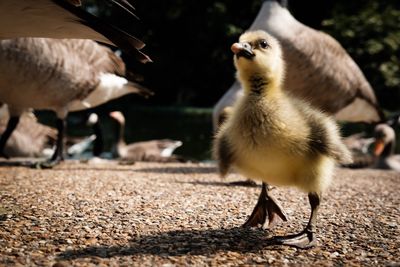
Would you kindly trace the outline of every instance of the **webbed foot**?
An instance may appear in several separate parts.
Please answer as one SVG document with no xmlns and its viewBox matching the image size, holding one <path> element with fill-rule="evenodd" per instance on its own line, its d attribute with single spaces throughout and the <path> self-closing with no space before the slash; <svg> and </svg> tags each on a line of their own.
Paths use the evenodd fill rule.
<svg viewBox="0 0 400 267">
<path fill-rule="evenodd" d="M 272 196 L 268 195 L 267 185 L 264 182 L 262 185 L 262 190 L 257 203 L 252 213 L 248 219 L 244 224 L 243 227 L 255 227 L 260 226 L 262 227 L 265 223 L 268 216 L 268 226 L 273 227 L 280 220 L 287 221 L 287 217 L 283 210 L 277 202 Z"/>
<path fill-rule="evenodd" d="M 274 243 L 281 245 L 285 245 L 295 247 L 302 249 L 306 249 L 317 246 L 317 240 L 314 233 L 310 230 L 306 229 L 304 230 L 298 234 L 280 237 L 274 237 Z"/>
</svg>

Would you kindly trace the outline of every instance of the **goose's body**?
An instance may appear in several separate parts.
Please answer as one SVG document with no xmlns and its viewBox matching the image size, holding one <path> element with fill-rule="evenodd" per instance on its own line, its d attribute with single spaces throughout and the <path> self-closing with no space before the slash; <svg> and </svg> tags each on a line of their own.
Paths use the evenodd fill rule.
<svg viewBox="0 0 400 267">
<path fill-rule="evenodd" d="M 44 157 L 44 149 L 50 148 L 55 139 L 57 134 L 56 129 L 40 124 L 32 112 L 27 112 L 22 115 L 18 126 L 10 137 L 4 149 L 4 152 L 11 157 Z M 5 131 L 9 117 L 7 108 L 4 104 L 0 109 L 0 136 Z"/>
<path fill-rule="evenodd" d="M 220 174 L 224 177 L 231 168 L 246 176 L 263 181 L 263 192 L 260 196 L 259 202 L 246 225 L 253 226 L 264 223 L 267 213 L 271 223 L 276 215 L 286 220 L 283 212 L 267 193 L 266 184 L 286 186 L 295 186 L 309 193 L 312 215 L 306 229 L 294 238 L 284 238 L 281 243 L 301 247 L 308 247 L 315 244 L 314 231 L 316 215 L 320 200 L 320 196 L 326 189 L 330 182 L 335 162 L 351 162 L 350 153 L 341 141 L 337 127 L 333 120 L 323 113 L 311 108 L 307 103 L 289 96 L 283 89 L 284 64 L 281 58 L 281 51 L 278 41 L 264 31 L 256 31 L 243 34 L 240 38 L 240 43 L 233 44 L 232 49 L 235 55 L 235 63 L 238 78 L 244 89 L 244 95 L 235 104 L 231 114 L 225 123 L 221 126 L 214 143 L 214 154 L 218 162 Z"/>
<path fill-rule="evenodd" d="M 386 124 L 378 124 L 375 128 L 374 132 L 376 141 L 375 144 L 375 151 L 376 161 L 372 167 L 378 169 L 392 170 L 400 172 L 400 155 L 394 154 L 396 141 L 396 137 L 395 132 L 392 127 Z"/>
<path fill-rule="evenodd" d="M 309 102 L 315 107 L 334 116 L 338 120 L 357 122 L 377 122 L 384 119 L 373 90 L 360 69 L 339 43 L 329 35 L 306 26 L 295 19 L 286 8 L 280 5 L 277 1 L 267 0 L 263 4 L 256 18 L 249 30 L 265 30 L 280 41 L 286 65 L 287 73 L 283 86 L 284 90 L 297 97 Z M 213 122 L 216 130 L 219 115 L 226 106 L 230 106 L 243 95 L 242 88 L 236 81 L 215 106 L 213 113 Z"/>
<path fill-rule="evenodd" d="M 174 150 L 182 145 L 181 141 L 172 140 L 168 139 L 161 139 L 159 140 L 152 140 L 132 143 L 124 146 L 119 143 L 117 147 L 118 154 L 120 158 L 135 161 L 140 161 L 163 162 L 169 162 L 178 161 L 172 154 Z"/>
<path fill-rule="evenodd" d="M 53 110 L 56 114 L 58 119 L 57 125 L 60 135 L 64 126 L 63 121 L 69 112 L 93 107 L 128 93 L 138 93 L 149 94 L 146 90 L 128 81 L 121 76 L 125 74 L 125 66 L 122 60 L 109 49 L 90 40 L 31 38 L 17 38 L 19 39 L 4 40 L 0 41 L 0 101 L 8 104 L 11 117 L 10 122 L 10 131 L 18 122 L 17 118 L 28 108 Z M 0 141 L 0 150 L 7 140 L 7 136 L 3 135 Z M 62 136 L 57 146 L 61 146 Z"/>
<path fill-rule="evenodd" d="M 80 5 L 80 0 L 25 0 L 21 1 L 9 0 L 2 0 L 0 3 L 0 39 L 9 39 L 21 37 L 32 37 L 86 39 L 90 39 L 109 44 L 118 46 L 126 51 L 133 53 L 140 61 L 146 62 L 150 59 L 140 51 L 144 46 L 143 42 L 112 25 L 101 20 L 75 6 Z M 132 24 L 136 20 L 132 12 L 133 7 L 126 0 L 107 0 L 123 8 L 125 12 L 132 15 Z"/>
<path fill-rule="evenodd" d="M 125 118 L 121 112 L 118 111 L 110 113 L 111 118 L 117 121 L 119 125 L 118 134 L 117 153 L 119 158 L 126 160 L 137 161 L 167 162 L 178 161 L 178 158 L 175 158 L 172 154 L 175 149 L 182 146 L 182 142 L 174 140 L 166 139 L 154 140 L 138 142 L 127 144 L 124 140 L 124 136 Z"/>
</svg>

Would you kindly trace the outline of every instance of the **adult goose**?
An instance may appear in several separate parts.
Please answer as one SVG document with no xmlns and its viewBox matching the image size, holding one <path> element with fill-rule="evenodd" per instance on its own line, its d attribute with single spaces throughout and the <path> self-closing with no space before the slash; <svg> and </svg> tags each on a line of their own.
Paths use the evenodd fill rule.
<svg viewBox="0 0 400 267">
<path fill-rule="evenodd" d="M 119 125 L 117 133 L 118 142 L 117 145 L 117 151 L 118 157 L 124 160 L 137 161 L 167 162 L 175 162 L 182 160 L 172 154 L 174 150 L 182 145 L 181 141 L 172 140 L 168 139 L 154 140 L 138 142 L 127 144 L 124 139 L 125 119 L 122 113 L 118 111 L 110 112 L 110 117 L 116 121 Z"/>
<path fill-rule="evenodd" d="M 44 165 L 52 166 L 62 159 L 63 145 L 64 120 L 69 111 L 76 111 L 99 105 L 128 93 L 137 93 L 149 95 L 149 91 L 134 83 L 128 81 L 122 77 L 125 73 L 125 66 L 122 60 L 108 48 L 91 40 L 31 38 L 17 38 L 19 39 L 4 40 L 0 41 L 0 102 L 8 104 L 9 111 L 11 116 L 6 129 L 0 139 L 0 153 L 4 153 L 4 147 L 10 135 L 15 128 L 23 111 L 28 108 L 52 110 L 56 112 L 58 133 L 56 149 L 50 161 Z"/>
<path fill-rule="evenodd" d="M 338 120 L 357 122 L 380 122 L 384 116 L 380 109 L 373 90 L 358 66 L 338 42 L 329 35 L 306 26 L 294 18 L 285 6 L 285 1 L 265 0 L 256 18 L 249 30 L 265 30 L 279 40 L 281 44 L 286 65 L 287 73 L 283 86 L 285 91 L 289 92 L 293 95 L 311 103 L 314 107 L 333 115 Z M 242 86 L 236 81 L 215 106 L 213 112 L 213 119 L 214 129 L 217 129 L 219 118 L 225 107 L 230 106 L 243 94 Z"/>
<path fill-rule="evenodd" d="M 8 0 L 2 0 L 0 3 L 0 39 L 8 39 L 20 37 L 72 38 L 77 39 L 91 39 L 112 45 L 116 45 L 125 51 L 132 53 L 136 58 L 142 62 L 146 62 L 151 59 L 140 51 L 144 47 L 144 43 L 133 36 L 100 19 L 78 7 L 82 2 L 79 0 L 26 0 L 22 1 Z M 117 5 L 133 18 L 130 27 L 134 24 L 137 19 L 133 12 L 134 8 L 127 0 L 106 0 L 109 2 Z"/>
<path fill-rule="evenodd" d="M 18 126 L 10 137 L 4 149 L 4 152 L 11 157 L 43 157 L 45 149 L 50 148 L 56 139 L 57 131 L 53 128 L 42 124 L 38 122 L 35 116 L 32 112 L 25 112 L 21 117 L 20 122 Z M 9 117 L 7 106 L 3 104 L 0 108 L 0 134 L 3 134 L 6 128 Z"/>
</svg>

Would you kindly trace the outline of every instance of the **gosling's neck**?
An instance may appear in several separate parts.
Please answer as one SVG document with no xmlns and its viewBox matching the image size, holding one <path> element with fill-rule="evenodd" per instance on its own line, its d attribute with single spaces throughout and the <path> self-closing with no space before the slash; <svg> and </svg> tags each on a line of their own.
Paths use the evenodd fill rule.
<svg viewBox="0 0 400 267">
<path fill-rule="evenodd" d="M 265 98 L 270 99 L 277 97 L 281 95 L 281 81 L 279 77 L 270 76 L 266 74 L 256 73 L 248 74 L 250 75 L 240 73 L 240 70 L 238 73 L 238 77 L 244 89 L 245 95 L 251 96 L 253 97 L 265 99 Z"/>
</svg>

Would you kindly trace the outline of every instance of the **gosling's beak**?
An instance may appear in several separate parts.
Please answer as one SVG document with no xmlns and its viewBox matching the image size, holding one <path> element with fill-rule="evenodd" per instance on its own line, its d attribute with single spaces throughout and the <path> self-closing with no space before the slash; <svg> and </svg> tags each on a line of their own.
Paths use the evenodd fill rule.
<svg viewBox="0 0 400 267">
<path fill-rule="evenodd" d="M 385 145 L 382 139 L 376 139 L 374 146 L 374 155 L 377 156 L 378 156 L 383 152 Z"/>
<path fill-rule="evenodd" d="M 255 55 L 252 50 L 252 48 L 250 44 L 246 42 L 243 42 L 239 43 L 234 43 L 231 47 L 232 52 L 236 55 L 237 58 L 244 56 L 246 59 L 252 59 Z"/>
</svg>

